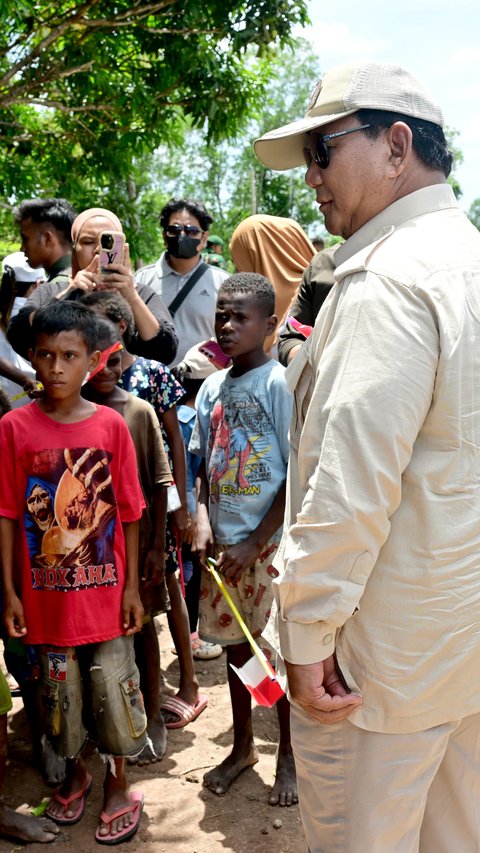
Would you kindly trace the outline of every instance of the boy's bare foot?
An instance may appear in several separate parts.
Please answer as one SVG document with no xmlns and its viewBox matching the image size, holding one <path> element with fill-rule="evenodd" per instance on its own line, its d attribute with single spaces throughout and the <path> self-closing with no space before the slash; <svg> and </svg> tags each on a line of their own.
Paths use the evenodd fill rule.
<svg viewBox="0 0 480 853">
<path fill-rule="evenodd" d="M 19 813 L 9 808 L 2 803 L 0 806 L 0 836 L 6 836 L 22 842 L 36 842 L 45 843 L 52 842 L 58 834 L 59 830 L 55 823 L 45 818 L 37 818 Z"/>
<path fill-rule="evenodd" d="M 160 720 L 155 719 L 148 722 L 147 730 L 149 741 L 141 752 L 137 757 L 128 759 L 128 765 L 137 764 L 141 766 L 161 761 L 165 754 L 167 746 L 167 732 L 162 714 L 160 714 Z"/>
<path fill-rule="evenodd" d="M 131 826 L 134 822 L 133 806 L 131 811 L 129 811 L 120 817 L 114 819 L 107 823 L 101 820 L 99 824 L 98 833 L 100 836 L 115 835 L 122 832 L 122 830 Z M 127 791 L 122 791 L 117 789 L 105 797 L 103 810 L 107 815 L 113 814 L 130 805 L 130 802 Z"/>
<path fill-rule="evenodd" d="M 277 760 L 275 784 L 272 789 L 269 799 L 270 805 L 289 806 L 298 803 L 298 796 L 296 780 L 296 772 L 294 759 L 292 751 L 285 752 L 279 752 Z"/>
<path fill-rule="evenodd" d="M 203 780 L 206 787 L 218 795 L 224 795 L 230 786 L 242 771 L 258 762 L 258 753 L 255 746 L 252 743 L 247 751 L 233 749 L 230 755 L 222 762 L 204 775 Z"/>
<path fill-rule="evenodd" d="M 67 774 L 64 782 L 59 790 L 55 792 L 47 808 L 47 816 L 61 824 L 79 820 L 83 813 L 83 811 L 79 814 L 82 799 L 84 802 L 91 785 L 91 779 L 83 762 L 78 761 L 73 769 L 69 768 L 67 762 Z M 69 802 L 67 805 L 61 802 L 61 798 Z M 74 795 L 78 792 L 78 797 Z"/>
</svg>

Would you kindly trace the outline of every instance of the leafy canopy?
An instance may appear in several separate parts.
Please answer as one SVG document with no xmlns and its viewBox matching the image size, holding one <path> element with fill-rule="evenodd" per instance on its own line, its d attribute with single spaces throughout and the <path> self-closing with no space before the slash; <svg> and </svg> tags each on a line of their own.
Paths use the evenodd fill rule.
<svg viewBox="0 0 480 853">
<path fill-rule="evenodd" d="M 4 198 L 47 193 L 51 184 L 71 183 L 71 177 L 108 175 L 111 181 L 128 174 L 132 157 L 152 150 L 160 143 L 180 141 L 186 123 L 193 127 L 206 127 L 209 141 L 235 135 L 264 86 L 270 44 L 289 42 L 291 27 L 307 22 L 305 0 L 136 0 L 0 0 L 3 14 L 0 35 L 0 164 L 0 193 Z"/>
</svg>

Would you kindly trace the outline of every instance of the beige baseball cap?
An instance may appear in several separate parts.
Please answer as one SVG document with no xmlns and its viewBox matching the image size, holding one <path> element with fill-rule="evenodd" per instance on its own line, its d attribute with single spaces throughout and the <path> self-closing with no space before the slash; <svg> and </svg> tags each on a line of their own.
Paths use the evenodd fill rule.
<svg viewBox="0 0 480 853">
<path fill-rule="evenodd" d="M 211 374 L 217 372 L 216 366 L 199 350 L 199 345 L 195 345 L 189 349 L 183 358 L 181 363 L 177 367 L 177 372 L 182 373 L 186 378 L 199 380 L 203 380 Z"/>
<path fill-rule="evenodd" d="M 443 127 L 444 121 L 442 111 L 423 84 L 405 69 L 396 65 L 370 61 L 345 63 L 331 68 L 316 85 L 310 97 L 306 117 L 266 133 L 254 143 L 255 154 L 266 167 L 275 170 L 285 170 L 304 164 L 303 149 L 306 144 L 306 134 L 310 131 L 354 113 L 361 109 L 371 109 L 395 112 L 424 120 Z"/>
</svg>

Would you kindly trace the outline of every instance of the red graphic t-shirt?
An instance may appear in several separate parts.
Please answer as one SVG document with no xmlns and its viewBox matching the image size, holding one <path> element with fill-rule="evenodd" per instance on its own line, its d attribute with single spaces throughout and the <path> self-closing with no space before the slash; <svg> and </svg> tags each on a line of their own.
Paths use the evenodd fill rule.
<svg viewBox="0 0 480 853">
<path fill-rule="evenodd" d="M 71 424 L 58 423 L 42 412 L 36 402 L 5 415 L 0 421 L 0 515 L 19 521 L 16 573 L 16 582 L 24 609 L 27 629 L 26 643 L 71 646 L 108 640 L 123 634 L 121 604 L 125 581 L 125 544 L 121 523 L 140 519 L 144 503 L 138 479 L 135 451 L 127 426 L 120 415 L 107 407 L 99 406 L 91 418 Z"/>
</svg>

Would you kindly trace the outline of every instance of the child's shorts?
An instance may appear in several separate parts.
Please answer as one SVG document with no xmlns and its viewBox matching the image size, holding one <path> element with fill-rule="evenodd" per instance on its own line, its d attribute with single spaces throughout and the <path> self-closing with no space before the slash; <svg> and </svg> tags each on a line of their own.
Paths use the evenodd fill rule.
<svg viewBox="0 0 480 853">
<path fill-rule="evenodd" d="M 264 549 L 253 566 L 246 571 L 236 583 L 229 578 L 222 577 L 230 595 L 251 633 L 269 659 L 272 653 L 269 645 L 261 636 L 269 617 L 273 599 L 272 581 L 278 574 L 278 570 L 271 564 L 278 547 L 278 543 L 268 542 Z M 199 634 L 202 640 L 226 646 L 248 642 L 231 609 L 212 575 L 206 571 L 202 571 L 199 620 Z M 216 544 L 215 559 L 228 546 Z"/>
<path fill-rule="evenodd" d="M 10 691 L 5 677 L 2 671 L 0 669 L 0 716 L 4 715 L 10 711 L 12 707 L 12 701 Z"/>
<path fill-rule="evenodd" d="M 135 663 L 133 637 L 121 636 L 109 641 L 68 648 L 45 646 L 38 647 L 42 684 L 42 696 L 46 712 L 47 733 L 57 753 L 67 758 L 75 758 L 82 751 L 88 736 L 92 737 L 101 753 L 119 757 L 133 757 L 139 754 L 147 742 L 146 727 L 147 723 L 142 696 L 139 685 L 139 673 Z"/>
</svg>

